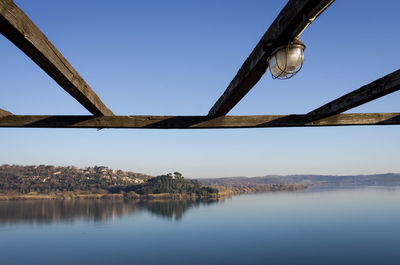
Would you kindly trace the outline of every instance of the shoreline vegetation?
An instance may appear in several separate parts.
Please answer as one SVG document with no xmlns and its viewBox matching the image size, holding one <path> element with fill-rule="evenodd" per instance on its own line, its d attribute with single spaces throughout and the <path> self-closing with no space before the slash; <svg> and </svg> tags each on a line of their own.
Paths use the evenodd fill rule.
<svg viewBox="0 0 400 265">
<path fill-rule="evenodd" d="M 91 167 L 80 169 L 72 166 L 66 167 L 59 167 L 43 165 L 37 166 L 2 165 L 0 169 L 0 200 L 59 200 L 82 199 L 112 199 L 121 200 L 125 199 L 141 201 L 152 200 L 189 200 L 194 201 L 203 199 L 212 200 L 231 197 L 235 195 L 260 192 L 295 191 L 306 189 L 307 185 L 299 184 L 274 184 L 204 185 L 199 180 L 185 179 L 179 171 L 155 177 L 144 174 L 119 170 L 113 170 L 106 167 Z"/>
<path fill-rule="evenodd" d="M 203 199 L 212 200 L 216 200 L 230 198 L 233 196 L 244 194 L 268 192 L 278 192 L 282 191 L 289 192 L 293 192 L 303 190 L 307 188 L 307 185 L 293 184 L 288 184 L 284 185 L 267 185 L 245 186 L 217 186 L 213 185 L 212 187 L 218 189 L 217 193 L 206 195 L 201 195 L 181 193 L 153 193 L 149 194 L 115 193 L 81 193 L 80 191 L 74 192 L 68 192 L 53 194 L 39 194 L 35 192 L 31 192 L 27 194 L 11 193 L 0 193 L 0 201 L 17 200 L 64 200 L 79 199 L 96 200 L 100 199 L 123 200 L 135 200 L 140 201 L 155 200 L 153 201 L 162 200 L 184 200 L 195 201 Z"/>
</svg>

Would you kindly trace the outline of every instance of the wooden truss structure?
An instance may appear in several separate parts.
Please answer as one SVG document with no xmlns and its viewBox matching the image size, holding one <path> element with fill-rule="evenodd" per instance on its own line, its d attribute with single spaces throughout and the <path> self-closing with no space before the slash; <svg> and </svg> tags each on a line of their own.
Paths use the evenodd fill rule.
<svg viewBox="0 0 400 265">
<path fill-rule="evenodd" d="M 92 89 L 38 28 L 12 0 L 0 0 L 0 32 L 26 54 L 65 90 L 88 110 L 93 115 L 81 116 L 71 116 L 15 115 L 0 108 L 0 127 L 76 128 L 146 128 L 169 129 L 212 128 L 242 128 L 275 127 L 334 126 L 361 125 L 389 125 L 400 124 L 400 113 L 365 113 L 341 114 L 345 111 L 393 92 L 400 89 L 400 69 L 320 107 L 306 114 L 296 115 L 227 116 L 226 114 L 234 107 L 261 78 L 268 68 L 267 60 L 276 48 L 289 43 L 293 38 L 303 32 L 307 26 L 317 18 L 334 0 L 290 0 L 276 18 L 244 63 L 223 94 L 206 116 L 115 116 L 112 111 L 107 108 Z"/>
</svg>

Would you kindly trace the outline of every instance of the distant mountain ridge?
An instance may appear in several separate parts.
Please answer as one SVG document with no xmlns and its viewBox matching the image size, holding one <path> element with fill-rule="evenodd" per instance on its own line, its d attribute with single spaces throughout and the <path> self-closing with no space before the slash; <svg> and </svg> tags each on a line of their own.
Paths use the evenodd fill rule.
<svg viewBox="0 0 400 265">
<path fill-rule="evenodd" d="M 386 173 L 384 174 L 360 175 L 344 175 L 340 176 L 334 175 L 313 175 L 309 174 L 280 176 L 278 175 L 269 175 L 258 177 L 234 177 L 216 178 L 198 179 L 205 185 L 220 185 L 224 186 L 249 185 L 276 184 L 301 184 L 306 185 L 310 188 L 329 187 L 340 187 L 363 186 L 400 186 L 400 173 Z"/>
</svg>

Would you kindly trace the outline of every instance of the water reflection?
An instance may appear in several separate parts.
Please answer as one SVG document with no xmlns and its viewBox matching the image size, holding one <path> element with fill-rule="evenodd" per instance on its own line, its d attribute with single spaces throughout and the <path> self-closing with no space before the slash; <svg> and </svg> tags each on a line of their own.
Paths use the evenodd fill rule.
<svg viewBox="0 0 400 265">
<path fill-rule="evenodd" d="M 217 200 L 198 200 L 196 201 L 149 201 L 140 203 L 141 208 L 150 212 L 154 215 L 171 219 L 180 220 L 188 209 L 195 207 L 198 207 L 202 205 L 208 205 L 220 202 Z"/>
<path fill-rule="evenodd" d="M 131 215 L 143 211 L 147 211 L 157 216 L 175 220 L 180 220 L 183 216 L 185 212 L 191 208 L 203 205 L 208 205 L 219 202 L 215 200 L 176 201 L 149 201 L 143 202 L 116 200 L 30 200 L 25 201 L 0 201 L 0 225 L 23 223 L 30 223 L 46 224 L 60 222 L 73 222 L 76 220 L 82 220 L 98 222 L 104 222 L 108 220 L 122 217 L 126 215 Z"/>
</svg>

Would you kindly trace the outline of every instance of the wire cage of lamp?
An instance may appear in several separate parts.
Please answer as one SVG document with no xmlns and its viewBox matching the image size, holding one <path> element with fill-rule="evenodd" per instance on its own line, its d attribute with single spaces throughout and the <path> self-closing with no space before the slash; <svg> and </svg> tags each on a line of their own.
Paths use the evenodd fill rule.
<svg viewBox="0 0 400 265">
<path fill-rule="evenodd" d="M 268 63 L 272 78 L 277 79 L 288 79 L 292 77 L 300 71 L 303 65 L 304 54 L 305 46 L 299 39 L 296 39 L 287 45 L 281 46 L 272 52 L 272 55 L 268 59 Z"/>
</svg>

